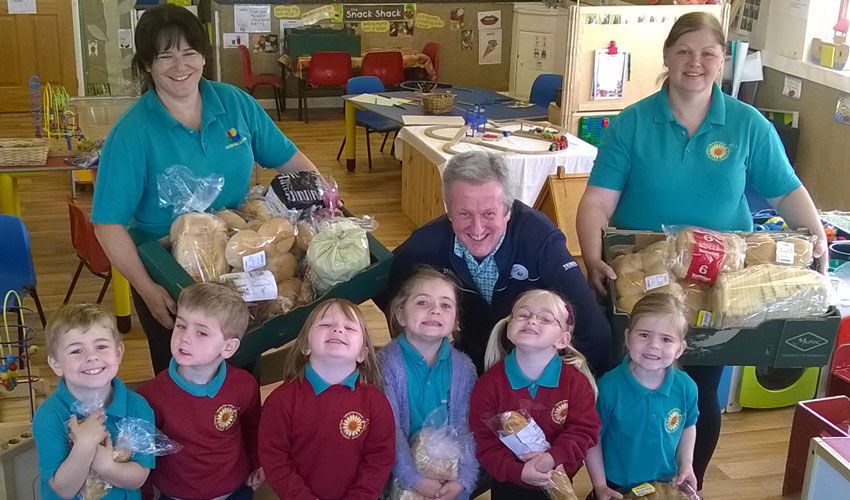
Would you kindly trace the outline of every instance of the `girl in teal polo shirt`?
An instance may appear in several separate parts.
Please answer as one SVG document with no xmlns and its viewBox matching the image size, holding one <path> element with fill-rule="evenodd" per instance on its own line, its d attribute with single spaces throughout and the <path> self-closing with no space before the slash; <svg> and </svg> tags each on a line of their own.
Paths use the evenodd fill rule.
<svg viewBox="0 0 850 500">
<path fill-rule="evenodd" d="M 211 209 L 234 208 L 248 192 L 254 163 L 280 171 L 315 170 L 315 166 L 286 138 L 267 114 L 251 96 L 231 85 L 206 80 L 202 76 L 206 58 L 212 54 L 209 39 L 199 19 L 185 8 L 164 4 L 147 11 L 138 23 L 135 34 L 134 73 L 140 77 L 146 90 L 135 104 L 122 115 L 109 134 L 102 152 L 91 217 L 98 238 L 112 264 L 132 284 L 135 307 L 148 338 L 154 372 L 167 369 L 171 355 L 169 341 L 176 305 L 165 289 L 153 281 L 140 261 L 134 242 L 166 235 L 173 220 L 171 208 L 159 206 L 158 176 L 174 164 L 186 166 L 199 177 L 212 175 L 224 177 L 224 189 L 212 204 Z"/>
<path fill-rule="evenodd" d="M 672 28 L 664 44 L 664 63 L 670 72 L 661 90 L 622 111 L 603 136 L 590 178 L 577 212 L 577 230 L 589 283 L 603 296 L 605 279 L 616 279 L 616 274 L 602 259 L 602 232 L 609 224 L 622 229 L 661 231 L 662 225 L 693 225 L 718 230 L 752 231 L 752 220 L 744 192 L 749 184 L 773 206 L 792 228 L 808 227 L 818 236 L 814 255 L 821 258 L 826 249 L 826 238 L 814 204 L 792 169 L 775 129 L 756 109 L 722 93 L 715 82 L 722 72 L 725 42 L 724 32 L 717 19 L 708 13 L 693 12 L 680 17 Z M 699 418 L 694 467 L 701 489 L 703 476 L 719 439 L 721 419 L 717 393 L 722 367 L 700 367 L 686 366 L 686 370 L 699 386 Z M 826 271 L 826 259 L 820 258 L 821 270 Z"/>
<path fill-rule="evenodd" d="M 649 294 L 636 303 L 631 314 L 625 341 L 628 352 L 622 363 L 600 379 L 597 407 L 602 424 L 599 444 L 588 452 L 587 465 L 597 500 L 608 500 L 623 496 L 616 490 L 655 480 L 670 481 L 696 489 L 697 483 L 693 468 L 693 454 L 696 437 L 696 422 L 698 417 L 696 384 L 687 374 L 673 366 L 686 347 L 685 337 L 688 327 L 685 305 L 671 294 Z"/>
</svg>

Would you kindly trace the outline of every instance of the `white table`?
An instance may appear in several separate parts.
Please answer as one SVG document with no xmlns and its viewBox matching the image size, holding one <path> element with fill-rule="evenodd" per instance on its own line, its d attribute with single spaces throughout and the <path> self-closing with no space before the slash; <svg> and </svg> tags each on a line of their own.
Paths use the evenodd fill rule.
<svg viewBox="0 0 850 500">
<path fill-rule="evenodd" d="M 396 157 L 402 161 L 402 211 L 418 226 L 426 223 L 444 213 L 441 189 L 441 174 L 452 155 L 444 152 L 442 148 L 446 141 L 427 137 L 424 132 L 427 126 L 403 127 L 396 138 Z M 548 176 L 556 173 L 558 166 L 564 166 L 566 173 L 590 173 L 597 151 L 595 147 L 568 133 L 569 147 L 564 150 L 542 155 L 502 153 L 508 165 L 515 192 L 515 197 L 530 206 L 534 205 L 538 195 Z M 499 143 L 525 150 L 539 150 L 545 147 L 544 142 L 511 136 Z M 500 153 L 493 149 L 460 142 L 453 149 L 457 151 L 479 150 Z M 451 136 L 451 130 L 439 131 L 440 135 Z"/>
</svg>

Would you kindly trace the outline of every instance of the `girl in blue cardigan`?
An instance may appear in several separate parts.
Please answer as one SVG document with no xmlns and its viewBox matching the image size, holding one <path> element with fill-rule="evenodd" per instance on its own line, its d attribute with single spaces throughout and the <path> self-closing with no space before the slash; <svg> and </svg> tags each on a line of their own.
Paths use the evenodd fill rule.
<svg viewBox="0 0 850 500">
<path fill-rule="evenodd" d="M 406 281 L 389 306 L 390 332 L 394 340 L 380 351 L 378 358 L 383 376 L 385 392 L 393 410 L 396 423 L 396 460 L 392 475 L 401 488 L 418 492 L 421 496 L 443 500 L 467 500 L 475 488 L 479 467 L 475 454 L 475 443 L 468 426 L 469 399 L 476 377 L 475 367 L 467 356 L 451 346 L 450 337 L 458 329 L 457 304 L 457 288 L 452 279 L 431 268 L 425 267 L 419 270 Z M 429 414 L 449 415 L 447 424 L 458 437 L 461 452 L 456 480 L 443 481 L 425 476 L 416 468 L 410 447 L 411 437 L 421 430 Z"/>
</svg>

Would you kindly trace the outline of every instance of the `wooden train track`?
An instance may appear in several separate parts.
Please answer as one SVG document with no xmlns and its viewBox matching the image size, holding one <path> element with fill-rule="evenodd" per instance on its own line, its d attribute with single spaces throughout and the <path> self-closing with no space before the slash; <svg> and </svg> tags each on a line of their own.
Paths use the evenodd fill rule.
<svg viewBox="0 0 850 500">
<path fill-rule="evenodd" d="M 466 135 L 471 126 L 467 124 L 460 127 L 454 126 L 433 126 L 425 129 L 424 134 L 429 138 L 446 141 L 442 148 L 445 153 L 454 155 L 460 152 L 455 150 L 454 146 L 461 142 L 480 146 L 508 153 L 536 155 L 554 154 L 560 151 L 540 150 L 523 150 L 500 145 L 493 141 L 485 139 L 481 136 L 467 137 Z M 534 122 L 521 120 L 514 122 L 500 122 L 498 127 L 488 129 L 488 133 L 500 135 L 507 131 L 511 135 L 540 141 L 552 145 L 552 139 L 544 137 L 544 133 L 552 135 L 566 135 L 564 129 L 559 126 L 553 125 L 547 122 Z M 507 125 L 520 125 L 520 130 L 511 131 L 501 128 Z M 455 131 L 452 136 L 439 135 L 437 131 L 450 130 Z M 544 132 L 535 132 L 537 128 L 542 128 Z M 527 131 L 525 127 L 531 127 Z"/>
</svg>

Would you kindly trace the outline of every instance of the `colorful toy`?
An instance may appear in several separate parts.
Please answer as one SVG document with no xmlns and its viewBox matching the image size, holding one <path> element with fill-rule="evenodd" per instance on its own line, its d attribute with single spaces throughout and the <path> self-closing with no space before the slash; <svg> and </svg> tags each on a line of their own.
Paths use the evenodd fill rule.
<svg viewBox="0 0 850 500">
<path fill-rule="evenodd" d="M 5 337 L 5 342 L 0 342 L 0 385 L 2 385 L 9 391 L 14 390 L 18 383 L 18 374 L 19 358 L 13 352 L 13 342 L 10 335 L 8 322 L 6 314 L 8 301 L 10 296 L 14 296 L 17 300 L 17 304 L 21 304 L 21 299 L 18 293 L 13 290 L 9 290 L 4 298 L 3 311 L 3 317 Z M 9 348 L 9 353 L 5 354 L 5 348 Z"/>
</svg>

